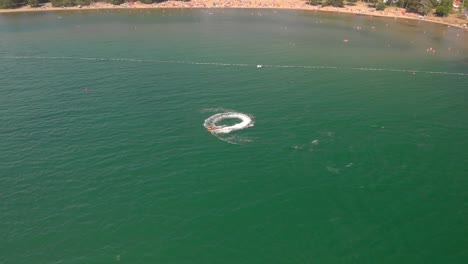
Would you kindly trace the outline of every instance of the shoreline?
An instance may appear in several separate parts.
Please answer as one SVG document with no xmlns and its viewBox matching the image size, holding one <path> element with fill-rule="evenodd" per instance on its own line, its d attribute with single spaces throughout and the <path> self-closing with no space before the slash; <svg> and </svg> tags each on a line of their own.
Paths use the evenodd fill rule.
<svg viewBox="0 0 468 264">
<path fill-rule="evenodd" d="M 251 0 L 246 3 L 242 0 L 233 0 L 230 2 L 217 3 L 223 1 L 205 0 L 193 0 L 189 2 L 169 1 L 160 3 L 146 4 L 136 2 L 131 5 L 127 3 L 120 5 L 114 5 L 106 3 L 94 3 L 90 6 L 56 7 L 52 7 L 50 3 L 45 4 L 40 7 L 33 8 L 26 6 L 14 9 L 0 9 L 0 14 L 15 13 L 42 12 L 65 11 L 98 10 L 122 10 L 163 9 L 262 9 L 285 10 L 310 11 L 323 12 L 330 12 L 359 15 L 373 17 L 384 17 L 389 18 L 415 20 L 439 24 L 462 29 L 468 30 L 468 20 L 458 18 L 453 15 L 442 18 L 431 15 L 423 17 L 417 14 L 410 13 L 406 13 L 404 8 L 388 7 L 383 11 L 378 11 L 373 8 L 369 7 L 363 2 L 358 2 L 353 6 L 347 6 L 340 8 L 328 6 L 324 7 L 320 6 L 313 6 L 306 4 L 304 0 Z"/>
</svg>

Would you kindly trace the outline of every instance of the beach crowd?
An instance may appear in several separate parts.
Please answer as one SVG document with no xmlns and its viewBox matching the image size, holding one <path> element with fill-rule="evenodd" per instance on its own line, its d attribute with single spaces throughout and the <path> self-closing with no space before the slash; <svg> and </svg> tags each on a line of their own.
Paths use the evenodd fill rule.
<svg viewBox="0 0 468 264">
<path fill-rule="evenodd" d="M 59 7 L 52 7 L 51 3 L 42 4 L 38 7 L 34 7 L 26 6 L 14 9 L 0 9 L 0 12 L 19 12 L 26 11 L 57 10 L 96 9 L 145 8 L 266 8 L 289 9 L 311 10 L 320 11 L 350 13 L 359 15 L 378 16 L 409 19 L 416 19 L 445 24 L 451 26 L 466 28 L 468 20 L 456 16 L 444 17 L 443 18 L 432 15 L 422 16 L 412 13 L 407 13 L 404 8 L 392 7 L 388 7 L 384 10 L 380 11 L 364 2 L 358 2 L 353 5 L 346 5 L 342 7 L 323 6 L 319 5 L 315 6 L 309 5 L 306 0 L 192 0 L 188 1 L 178 0 L 170 0 L 151 4 L 147 4 L 137 1 L 132 1 L 126 2 L 120 5 L 115 5 L 104 2 L 94 2 L 87 6 Z"/>
</svg>

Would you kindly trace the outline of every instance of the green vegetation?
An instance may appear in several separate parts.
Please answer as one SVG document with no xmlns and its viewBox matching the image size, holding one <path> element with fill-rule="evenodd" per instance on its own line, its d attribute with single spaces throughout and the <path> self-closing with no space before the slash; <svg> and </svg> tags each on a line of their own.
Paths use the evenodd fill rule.
<svg viewBox="0 0 468 264">
<path fill-rule="evenodd" d="M 426 15 L 430 13 L 432 11 L 433 7 L 433 3 L 429 0 L 410 0 L 407 2 L 407 6 L 406 8 L 407 12 L 418 13 L 416 14 Z"/>
<path fill-rule="evenodd" d="M 387 5 L 383 2 L 381 1 L 379 2 L 378 2 L 376 6 L 376 10 L 382 11 L 385 10 L 386 6 Z"/>
<path fill-rule="evenodd" d="M 328 0 L 326 1 L 327 5 L 330 5 L 334 7 L 344 7 L 344 0 Z"/>
<path fill-rule="evenodd" d="M 119 5 L 125 2 L 124 0 L 106 0 L 106 2 L 116 5 Z"/>
<path fill-rule="evenodd" d="M 317 6 L 315 5 L 329 6 L 340 7 L 344 7 L 344 0 L 307 0 L 306 4 Z M 356 1 L 358 0 L 354 0 L 352 1 Z"/>
<path fill-rule="evenodd" d="M 435 13 L 437 16 L 444 17 L 448 15 L 450 10 L 449 9 L 447 6 L 443 6 L 441 5 L 436 8 L 436 12 Z"/>
<path fill-rule="evenodd" d="M 453 0 L 428 0 L 389 0 L 384 3 L 383 0 L 365 0 L 369 5 L 380 11 L 384 10 L 389 5 L 407 9 L 405 11 L 425 15 L 431 13 L 435 8 L 435 15 L 443 17 L 452 12 L 452 6 Z M 0 8 L 17 8 L 25 5 L 29 5 L 32 7 L 37 7 L 42 3 L 51 2 L 53 7 L 67 7 L 80 5 L 83 6 L 90 5 L 92 0 L 0 0 Z M 307 4 L 316 6 L 317 5 L 339 7 L 343 7 L 345 4 L 345 0 L 306 0 Z M 129 2 L 133 0 L 93 0 L 96 1 L 100 1 L 110 3 L 115 5 L 119 5 L 125 2 Z M 164 2 L 168 0 L 139 0 L 143 3 L 147 4 Z M 346 0 L 347 5 L 354 5 L 359 0 Z M 465 2 L 465 6 L 468 5 L 468 0 Z M 178 0 L 181 1 L 191 1 L 189 0 Z"/>
<path fill-rule="evenodd" d="M 322 4 L 322 0 L 308 0 L 307 3 L 307 4 L 315 6 L 317 5 L 321 5 Z"/>
<path fill-rule="evenodd" d="M 406 8 L 406 11 L 423 15 L 426 15 L 430 13 L 435 9 L 435 14 L 439 16 L 447 16 L 452 10 L 452 6 L 453 0 L 441 0 L 440 2 L 436 0 L 397 0 L 397 2 L 393 2 L 397 7 Z"/>
<path fill-rule="evenodd" d="M 427 15 L 433 12 L 438 16 L 446 16 L 452 12 L 452 8 L 453 0 L 388 0 L 384 2 L 383 0 L 361 0 L 367 3 L 371 7 L 375 7 L 376 10 L 383 11 L 388 6 L 394 6 L 406 9 L 407 12 L 416 13 L 422 15 Z M 344 0 L 307 0 L 307 4 L 316 6 L 317 5 L 329 6 L 342 7 L 344 6 Z M 346 0 L 346 5 L 354 5 L 359 0 Z M 468 6 L 468 0 L 465 1 L 465 6 Z M 464 8 L 461 8 L 462 13 Z"/>
<path fill-rule="evenodd" d="M 443 0 L 437 5 L 435 13 L 438 16 L 443 17 L 448 16 L 448 15 L 452 10 L 452 6 L 453 2 L 450 0 Z"/>
<path fill-rule="evenodd" d="M 64 7 L 75 6 L 75 2 L 74 4 L 73 0 L 51 0 L 52 6 L 55 7 Z"/>
<path fill-rule="evenodd" d="M 27 0 L 27 3 L 32 7 L 38 7 L 39 5 L 39 1 L 37 0 Z"/>
<path fill-rule="evenodd" d="M 38 7 L 40 4 L 49 2 L 55 7 L 65 7 L 76 6 L 80 5 L 83 6 L 90 5 L 92 0 L 0 0 L 0 8 L 8 9 L 9 8 L 15 8 L 20 7 L 25 5 L 29 5 L 32 7 Z M 107 2 L 115 5 L 119 5 L 125 2 L 129 2 L 132 0 L 96 0 L 92 2 Z M 158 3 L 168 1 L 166 0 L 139 0 L 143 3 L 149 4 L 154 3 Z M 182 1 L 188 1 L 186 0 L 179 0 Z"/>
<path fill-rule="evenodd" d="M 21 5 L 18 3 L 21 1 L 15 0 L 0 0 L 0 8 L 15 8 Z M 22 0 L 21 2 L 23 2 Z"/>
<path fill-rule="evenodd" d="M 75 5 L 79 5 L 84 6 L 89 5 L 91 4 L 91 0 L 74 0 Z"/>
</svg>

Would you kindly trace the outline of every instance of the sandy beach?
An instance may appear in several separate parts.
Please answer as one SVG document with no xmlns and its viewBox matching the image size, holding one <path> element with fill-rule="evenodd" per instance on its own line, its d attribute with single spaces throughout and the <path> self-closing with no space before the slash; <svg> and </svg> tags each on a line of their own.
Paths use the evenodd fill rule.
<svg viewBox="0 0 468 264">
<path fill-rule="evenodd" d="M 417 14 L 405 12 L 405 9 L 394 7 L 388 7 L 383 11 L 378 11 L 374 8 L 368 7 L 366 3 L 362 2 L 358 2 L 353 6 L 347 6 L 340 8 L 329 6 L 325 7 L 308 5 L 305 0 L 226 0 L 222 1 L 212 0 L 192 0 L 188 2 L 180 1 L 168 1 L 160 3 L 146 4 L 139 2 L 125 3 L 118 6 L 106 3 L 93 3 L 89 6 L 61 7 L 52 7 L 50 2 L 39 7 L 33 8 L 26 6 L 14 9 L 0 9 L 0 13 L 25 12 L 47 11 L 68 10 L 114 9 L 137 9 L 160 8 L 261 8 L 284 9 L 307 10 L 315 11 L 347 13 L 351 14 L 393 18 L 419 20 L 467 29 L 468 19 L 458 18 L 455 13 L 443 18 L 432 15 L 425 16 L 421 16 Z"/>
</svg>

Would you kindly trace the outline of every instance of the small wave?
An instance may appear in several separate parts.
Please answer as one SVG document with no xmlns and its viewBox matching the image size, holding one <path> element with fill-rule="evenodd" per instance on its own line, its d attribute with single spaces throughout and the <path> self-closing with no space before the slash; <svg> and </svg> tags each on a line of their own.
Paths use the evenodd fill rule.
<svg viewBox="0 0 468 264">
<path fill-rule="evenodd" d="M 234 135 L 225 136 L 215 135 L 217 138 L 221 140 L 230 144 L 234 144 L 237 145 L 241 144 L 248 143 L 252 142 L 254 140 L 251 138 L 242 136 Z M 222 135 L 227 135 L 225 134 L 224 134 Z"/>
</svg>

